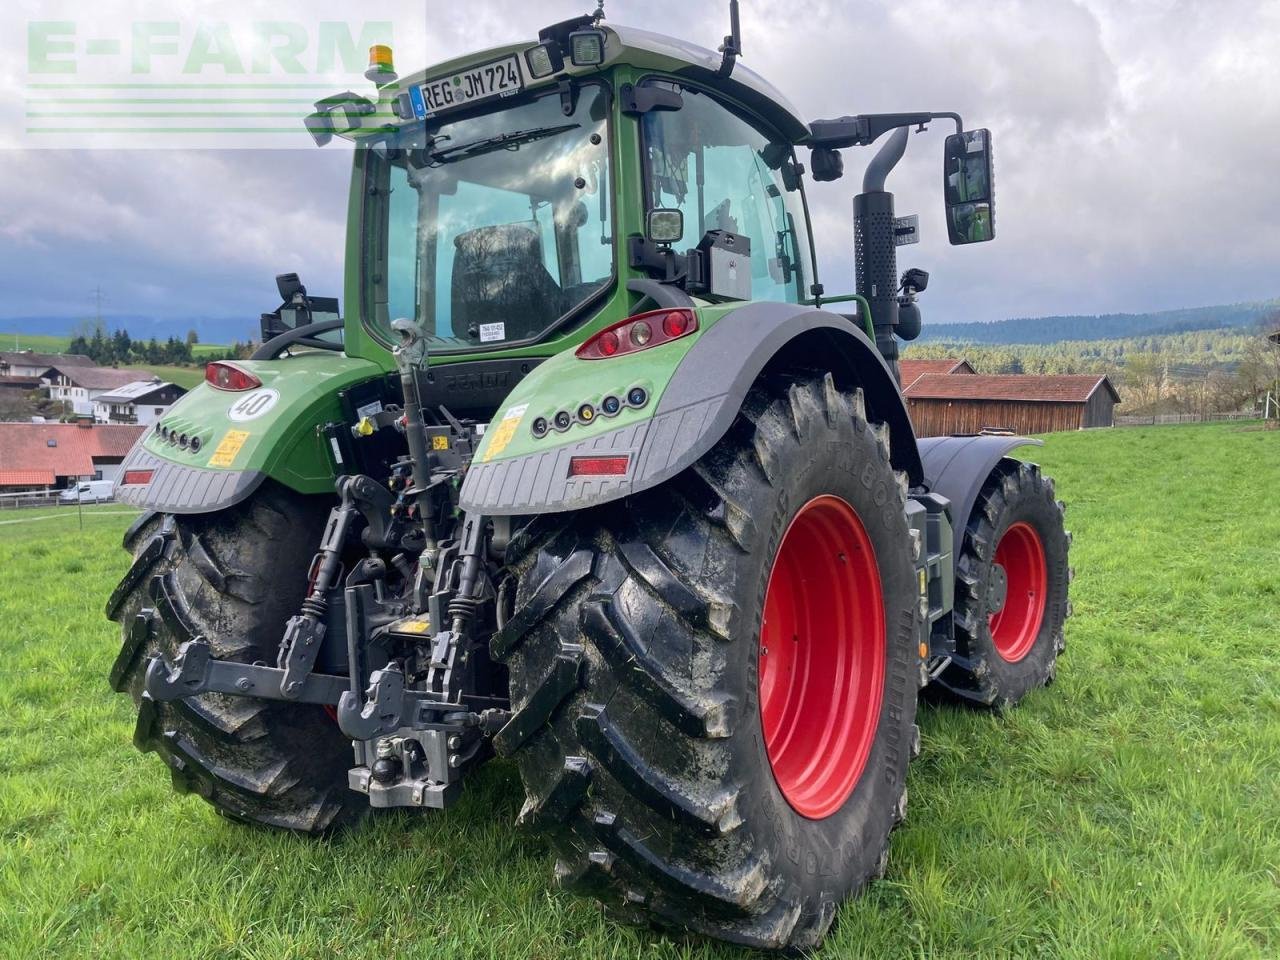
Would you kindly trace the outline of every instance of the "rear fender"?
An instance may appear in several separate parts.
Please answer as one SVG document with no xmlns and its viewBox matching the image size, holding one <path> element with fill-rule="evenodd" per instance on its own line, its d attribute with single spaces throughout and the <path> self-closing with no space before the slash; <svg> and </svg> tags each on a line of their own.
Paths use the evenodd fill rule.
<svg viewBox="0 0 1280 960">
<path fill-rule="evenodd" d="M 788 367 L 830 370 L 842 386 L 862 386 L 869 416 L 889 425 L 893 466 L 906 472 L 913 486 L 923 482 L 923 471 L 910 421 L 894 376 L 864 332 L 840 315 L 800 305 L 763 302 L 699 310 L 700 329 L 696 337 L 622 357 L 590 361 L 578 360 L 570 351 L 556 356 L 534 371 L 510 396 L 479 450 L 461 490 L 463 508 L 491 515 L 550 513 L 587 508 L 658 486 L 696 462 L 727 432 L 753 383 L 767 370 Z M 626 388 L 634 379 L 652 394 L 648 413 L 625 410 L 614 427 L 598 421 L 537 440 L 528 434 L 532 420 L 561 408 L 572 411 L 602 394 Z M 614 477 L 569 477 L 569 466 L 575 456 L 628 456 L 627 474 Z"/>
<path fill-rule="evenodd" d="M 332 457 L 316 427 L 341 418 L 339 391 L 382 375 L 376 364 L 335 353 L 310 351 L 269 361 L 236 361 L 236 365 L 262 380 L 262 387 L 247 391 L 223 391 L 203 382 L 182 398 L 137 443 L 122 464 L 117 498 L 148 510 L 168 513 L 193 514 L 218 511 L 248 498 L 268 476 L 301 494 L 332 493 L 334 478 Z M 160 429 L 176 437 L 187 435 L 187 446 L 163 438 Z"/>
<path fill-rule="evenodd" d="M 953 529 L 958 543 L 966 528 L 982 487 L 992 472 L 1011 451 L 1021 446 L 1044 444 L 1041 440 L 1019 437 L 991 436 L 925 438 L 918 441 L 924 472 L 924 484 L 930 491 L 948 498 Z M 955 549 L 952 555 L 957 563 L 962 551 Z"/>
</svg>

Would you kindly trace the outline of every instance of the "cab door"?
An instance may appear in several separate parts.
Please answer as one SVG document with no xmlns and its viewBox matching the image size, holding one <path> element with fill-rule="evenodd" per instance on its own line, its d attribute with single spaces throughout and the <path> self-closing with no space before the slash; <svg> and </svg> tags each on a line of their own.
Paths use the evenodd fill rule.
<svg viewBox="0 0 1280 960">
<path fill-rule="evenodd" d="M 813 278 L 808 220 L 792 148 L 763 122 L 700 89 L 669 80 L 649 79 L 641 85 L 656 85 L 679 93 L 683 105 L 677 110 L 654 110 L 642 115 L 640 123 L 647 209 L 680 209 L 686 228 L 680 246 L 694 246 L 708 230 L 725 230 L 751 238 L 751 299 L 796 302 L 809 298 Z"/>
</svg>

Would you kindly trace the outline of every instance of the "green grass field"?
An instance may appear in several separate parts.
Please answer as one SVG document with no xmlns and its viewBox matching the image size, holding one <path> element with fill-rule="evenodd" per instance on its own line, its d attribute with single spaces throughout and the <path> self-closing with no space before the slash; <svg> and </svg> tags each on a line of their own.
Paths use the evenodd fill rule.
<svg viewBox="0 0 1280 960">
<path fill-rule="evenodd" d="M 1280 957 L 1280 501 L 1280 434 L 1238 424 L 1121 430 L 1053 436 L 1035 456 L 1056 479 L 1074 535 L 1074 609 L 1057 683 L 1004 716 L 922 707 L 923 755 L 911 768 L 909 820 L 894 836 L 888 876 L 843 909 L 822 958 L 1271 958 Z M 613 926 L 588 903 L 554 892 L 545 844 L 511 826 L 522 796 L 512 765 L 490 763 L 449 812 L 386 815 L 346 836 L 315 842 L 233 825 L 195 798 L 175 796 L 161 762 L 132 748 L 133 707 L 104 681 L 118 646 L 117 627 L 101 618 L 103 601 L 128 564 L 118 544 L 129 517 L 86 513 L 83 533 L 74 515 L 0 528 L 0 956 L 8 957 L 493 958 L 748 957 L 729 947 Z"/>
<path fill-rule="evenodd" d="M 29 350 L 37 352 L 58 353 L 66 351 L 72 338 L 67 335 L 52 335 L 6 332 L 0 332 L 0 350 Z M 212 344 L 198 343 L 193 346 L 193 353 L 197 359 L 212 354 L 223 354 L 229 347 L 224 344 Z"/>
<path fill-rule="evenodd" d="M 124 369 L 148 370 L 166 381 L 171 382 L 188 390 L 204 381 L 205 371 L 203 362 L 193 366 L 179 366 L 146 364 L 126 365 Z"/>
</svg>

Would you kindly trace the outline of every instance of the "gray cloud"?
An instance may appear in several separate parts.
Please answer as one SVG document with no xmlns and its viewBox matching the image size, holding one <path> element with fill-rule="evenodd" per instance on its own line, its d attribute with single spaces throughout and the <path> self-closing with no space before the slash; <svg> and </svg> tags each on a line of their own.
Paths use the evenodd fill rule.
<svg viewBox="0 0 1280 960">
<path fill-rule="evenodd" d="M 1273 173 L 1280 155 L 1280 6 L 1260 0 L 1208 3 L 1183 0 L 963 0 L 905 0 L 895 3 L 743 0 L 745 62 L 779 86 L 810 117 L 890 110 L 958 110 L 969 124 L 993 129 L 997 153 L 998 241 L 957 249 L 946 245 L 940 193 L 941 124 L 913 139 L 907 157 L 890 182 L 901 213 L 919 212 L 925 241 L 900 251 L 902 265 L 922 265 L 935 276 L 924 302 L 926 321 L 999 319 L 1007 316 L 1147 309 L 1273 296 L 1280 292 L 1280 179 Z M 116 312 L 254 316 L 271 303 L 273 273 L 297 268 L 316 291 L 340 291 L 349 152 L 335 146 L 294 151 L 0 151 L 0 316 L 84 312 L 87 289 L 101 282 Z M 396 51 L 401 70 L 511 39 L 534 36 L 539 25 L 587 10 L 591 3 L 491 1 L 436 6 L 453 11 L 423 45 Z M 829 291 L 853 289 L 851 201 L 870 151 L 847 151 L 845 179 L 810 187 L 824 283 Z M 725 3 L 609 0 L 610 17 L 715 46 L 725 29 Z"/>
</svg>

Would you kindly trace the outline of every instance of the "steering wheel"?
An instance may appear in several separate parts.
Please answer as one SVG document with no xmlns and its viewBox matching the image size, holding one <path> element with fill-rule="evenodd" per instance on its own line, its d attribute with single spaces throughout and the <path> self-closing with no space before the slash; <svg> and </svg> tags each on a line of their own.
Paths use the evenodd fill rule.
<svg viewBox="0 0 1280 960">
<path fill-rule="evenodd" d="M 342 328 L 344 324 L 343 320 L 339 319 L 300 326 L 279 335 L 265 342 L 250 356 L 250 360 L 269 360 L 274 359 L 287 348 L 295 345 L 340 352 L 344 344 L 326 340 L 318 339 L 316 335 Z"/>
</svg>

